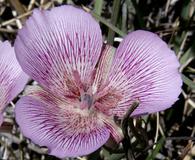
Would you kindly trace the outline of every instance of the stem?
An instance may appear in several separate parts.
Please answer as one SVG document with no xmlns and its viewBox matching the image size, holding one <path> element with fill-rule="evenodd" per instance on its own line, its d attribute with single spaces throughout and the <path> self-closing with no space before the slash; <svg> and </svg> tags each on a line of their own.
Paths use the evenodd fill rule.
<svg viewBox="0 0 195 160">
<path fill-rule="evenodd" d="M 84 6 L 81 7 L 85 10 L 85 11 L 91 13 L 89 14 L 93 14 L 92 15 L 95 19 L 99 21 L 103 24 L 107 26 L 107 27 L 111 29 L 115 32 L 122 37 L 124 37 L 126 34 L 112 24 L 110 23 L 105 19 L 94 12 L 92 11 L 88 8 Z"/>
<path fill-rule="evenodd" d="M 119 13 L 120 7 L 120 0 L 114 0 L 113 4 L 112 13 L 111 22 L 115 27 L 116 25 Z M 111 29 L 109 27 L 108 36 L 108 44 L 111 44 L 112 45 L 114 41 L 115 32 Z"/>
<path fill-rule="evenodd" d="M 126 154 L 127 160 L 135 160 L 135 156 L 134 155 L 132 146 L 130 140 L 131 142 L 128 132 L 128 130 L 129 126 L 128 128 L 129 121 L 133 122 L 133 120 L 130 116 L 137 107 L 138 107 L 139 103 L 139 102 L 137 101 L 133 102 L 133 103 L 130 108 L 125 115 L 122 121 L 122 128 L 124 136 L 123 143 L 122 141 L 124 149 Z"/>
</svg>

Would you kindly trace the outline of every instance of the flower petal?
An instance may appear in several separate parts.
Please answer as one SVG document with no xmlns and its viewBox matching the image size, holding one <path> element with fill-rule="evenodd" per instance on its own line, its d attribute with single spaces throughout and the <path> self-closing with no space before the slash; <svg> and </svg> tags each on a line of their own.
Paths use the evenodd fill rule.
<svg viewBox="0 0 195 160">
<path fill-rule="evenodd" d="M 0 127 L 2 125 L 3 121 L 3 114 L 0 114 Z"/>
<path fill-rule="evenodd" d="M 25 136 L 29 138 L 35 143 L 41 146 L 46 146 L 49 150 L 49 154 L 62 158 L 65 157 L 73 157 L 85 155 L 90 153 L 96 150 L 104 144 L 108 139 L 110 135 L 109 129 L 107 129 L 105 124 L 97 117 L 95 113 L 88 113 L 88 111 L 82 110 L 82 111 L 67 104 L 64 104 L 59 100 L 52 96 L 47 92 L 42 90 L 40 88 L 33 92 L 31 89 L 31 94 L 27 96 L 23 97 L 18 101 L 16 105 L 15 112 L 16 120 L 19 125 L 22 132 Z"/>
<path fill-rule="evenodd" d="M 97 68 L 95 77 L 94 82 L 92 87 L 93 89 L 93 93 L 96 93 L 99 88 L 100 90 L 101 85 L 105 82 L 109 74 L 110 69 L 114 55 L 115 51 L 115 48 L 109 45 L 105 45 L 103 48 Z"/>
<path fill-rule="evenodd" d="M 7 41 L 3 42 L 0 42 L 0 112 L 4 112 L 3 111 L 6 105 L 12 101 L 23 89 L 28 80 L 28 77 L 22 70 L 16 59 L 13 47 L 11 47 L 10 43 Z"/>
<path fill-rule="evenodd" d="M 161 40 L 158 36 L 150 32 L 141 30 L 130 33 L 122 42 L 119 46 L 116 52 L 111 69 L 111 72 L 109 78 L 109 86 L 113 87 L 119 91 L 120 91 L 123 97 L 118 106 L 114 111 L 117 116 L 122 117 L 126 112 L 133 102 L 133 101 L 138 100 L 140 101 L 140 105 L 133 113 L 133 115 L 138 115 L 142 114 L 151 113 L 163 110 L 170 107 L 177 100 L 179 95 L 181 91 L 181 87 L 182 83 L 181 77 L 178 71 L 179 63 L 173 51 L 170 50 L 165 42 Z"/>
<path fill-rule="evenodd" d="M 71 6 L 65 5 L 66 6 L 56 7 L 48 11 L 44 11 L 34 10 L 33 15 L 27 20 L 26 24 L 19 32 L 17 38 L 15 42 L 15 47 L 16 55 L 24 71 L 46 89 L 55 94 L 59 94 L 63 95 L 65 90 L 68 88 L 67 83 L 74 80 L 73 71 L 78 71 L 80 77 L 83 83 L 85 82 L 93 71 L 98 60 L 100 55 L 102 44 L 102 40 L 101 31 L 98 23 L 94 20 L 90 14 L 80 9 Z"/>
</svg>

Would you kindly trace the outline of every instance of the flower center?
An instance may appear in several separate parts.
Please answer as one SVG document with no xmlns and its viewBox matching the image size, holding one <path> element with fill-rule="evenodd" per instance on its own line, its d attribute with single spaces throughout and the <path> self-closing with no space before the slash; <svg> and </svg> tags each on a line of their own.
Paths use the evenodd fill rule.
<svg viewBox="0 0 195 160">
<path fill-rule="evenodd" d="M 83 127 L 79 125 L 79 128 L 85 132 L 88 125 L 91 126 L 97 125 L 95 124 L 98 123 L 98 125 L 106 124 L 107 128 L 109 128 L 110 131 L 113 138 L 118 142 L 122 139 L 123 135 L 121 130 L 119 126 L 114 122 L 113 113 L 112 114 L 113 110 L 117 106 L 120 101 L 122 97 L 120 93 L 113 88 L 109 87 L 105 84 L 100 84 L 100 86 L 94 90 L 93 85 L 93 84 L 95 80 L 96 72 L 95 69 L 88 78 L 88 79 L 82 81 L 78 71 L 73 71 L 74 85 L 72 89 L 73 91 L 77 90 L 74 92 L 76 99 L 77 97 L 76 102 L 78 102 L 76 106 L 76 110 L 78 111 L 78 115 L 82 117 L 74 119 L 77 121 L 81 121 L 82 120 L 85 125 Z M 81 124 L 76 122 L 75 124 Z M 92 123 L 95 121 L 94 125 Z"/>
<path fill-rule="evenodd" d="M 81 95 L 81 109 L 88 108 L 89 110 L 92 106 L 93 104 L 93 96 L 92 96 L 87 93 L 85 93 Z"/>
<path fill-rule="evenodd" d="M 73 71 L 73 73 L 74 81 L 77 87 L 79 95 L 78 95 L 80 103 L 79 105 L 80 109 L 87 109 L 92 111 L 96 111 L 97 110 L 104 114 L 109 116 L 112 115 L 112 111 L 117 105 L 120 100 L 121 100 L 122 96 L 113 88 L 107 87 L 108 86 L 102 87 L 103 88 L 97 90 L 95 94 L 91 91 L 94 90 L 92 88 L 95 77 L 95 71 L 90 75 L 88 80 L 85 81 L 85 83 L 82 82 L 79 74 L 78 71 Z"/>
</svg>

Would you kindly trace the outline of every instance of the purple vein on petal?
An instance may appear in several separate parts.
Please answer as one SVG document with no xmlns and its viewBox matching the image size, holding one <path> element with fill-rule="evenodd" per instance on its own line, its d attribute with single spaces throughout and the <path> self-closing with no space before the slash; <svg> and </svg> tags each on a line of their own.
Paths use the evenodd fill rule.
<svg viewBox="0 0 195 160">
<path fill-rule="evenodd" d="M 10 43 L 7 41 L 3 42 L 0 42 L 0 115 L 3 112 L 7 104 L 11 102 L 23 89 L 28 80 L 28 77 L 22 70 L 16 59 L 13 47 L 11 47 Z M 3 120 L 2 115 L 1 116 L 1 120 Z"/>
<path fill-rule="evenodd" d="M 170 50 L 165 42 L 164 42 L 156 35 L 150 32 L 140 30 L 140 31 L 131 32 L 130 34 L 126 36 L 117 49 L 116 52 L 111 69 L 109 80 L 110 81 L 109 85 L 115 88 L 123 94 L 123 98 L 118 106 L 114 111 L 116 115 L 120 117 L 124 115 L 133 101 L 138 100 L 140 101 L 140 105 L 132 115 L 136 115 L 146 113 L 151 113 L 163 110 L 170 107 L 177 100 L 178 96 L 181 92 L 181 88 L 182 82 L 181 77 L 178 71 L 179 63 L 173 51 Z"/>
</svg>

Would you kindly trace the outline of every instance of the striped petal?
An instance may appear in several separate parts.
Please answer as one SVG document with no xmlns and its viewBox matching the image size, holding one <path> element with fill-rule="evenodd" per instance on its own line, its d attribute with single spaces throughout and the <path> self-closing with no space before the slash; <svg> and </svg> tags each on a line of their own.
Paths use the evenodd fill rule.
<svg viewBox="0 0 195 160">
<path fill-rule="evenodd" d="M 120 91 L 123 98 L 115 109 L 114 112 L 117 116 L 122 117 L 126 112 L 133 102 L 133 101 L 138 100 L 140 101 L 140 105 L 133 113 L 133 115 L 138 115 L 142 114 L 151 113 L 163 110 L 170 107 L 177 100 L 179 95 L 181 91 L 181 87 L 182 83 L 181 77 L 178 71 L 179 63 L 173 51 L 168 48 L 167 44 L 163 41 L 156 35 L 150 32 L 141 30 L 130 33 L 122 42 L 117 49 L 116 52 L 111 69 L 111 72 L 109 76 L 109 86 L 110 86 Z"/>
<path fill-rule="evenodd" d="M 93 93 L 96 93 L 99 88 L 100 90 L 101 85 L 105 83 L 106 83 L 106 81 L 108 77 L 110 69 L 112 62 L 115 52 L 115 48 L 109 45 L 105 45 L 102 50 L 100 58 L 97 66 L 96 73 L 92 88 L 93 88 Z"/>
<path fill-rule="evenodd" d="M 66 104 L 59 100 L 54 96 L 43 90 L 39 88 L 39 89 L 30 90 L 27 96 L 21 98 L 16 105 L 15 114 L 17 123 L 18 123 L 22 132 L 25 136 L 29 138 L 35 143 L 41 146 L 46 146 L 49 150 L 49 154 L 56 156 L 60 158 L 67 157 L 75 157 L 85 155 L 90 153 L 96 150 L 104 144 L 108 139 L 110 135 L 110 131 L 106 126 L 100 119 L 95 112 L 88 112 L 88 110 L 82 110 L 81 112 L 78 108 L 71 106 L 75 104 Z"/>
<path fill-rule="evenodd" d="M 28 77 L 22 70 L 16 59 L 13 47 L 11 47 L 10 43 L 7 41 L 3 42 L 0 42 L 0 113 L 2 113 L 8 103 L 10 103 L 23 89 L 28 80 Z M 1 123 L 3 119 L 1 115 Z"/>
<path fill-rule="evenodd" d="M 64 6 L 56 7 L 48 11 L 34 10 L 33 14 L 27 21 L 25 25 L 19 32 L 15 42 L 15 47 L 16 55 L 24 71 L 40 84 L 43 87 L 53 93 L 62 96 L 66 91 L 72 87 L 72 90 L 75 90 L 74 76 L 73 75 L 75 70 L 79 75 L 82 82 L 85 82 L 92 73 L 99 58 L 101 50 L 102 44 L 102 40 L 101 31 L 98 23 L 94 20 L 90 14 L 80 9 L 70 6 L 66 5 Z M 73 82 L 70 85 L 69 82 Z"/>
</svg>

